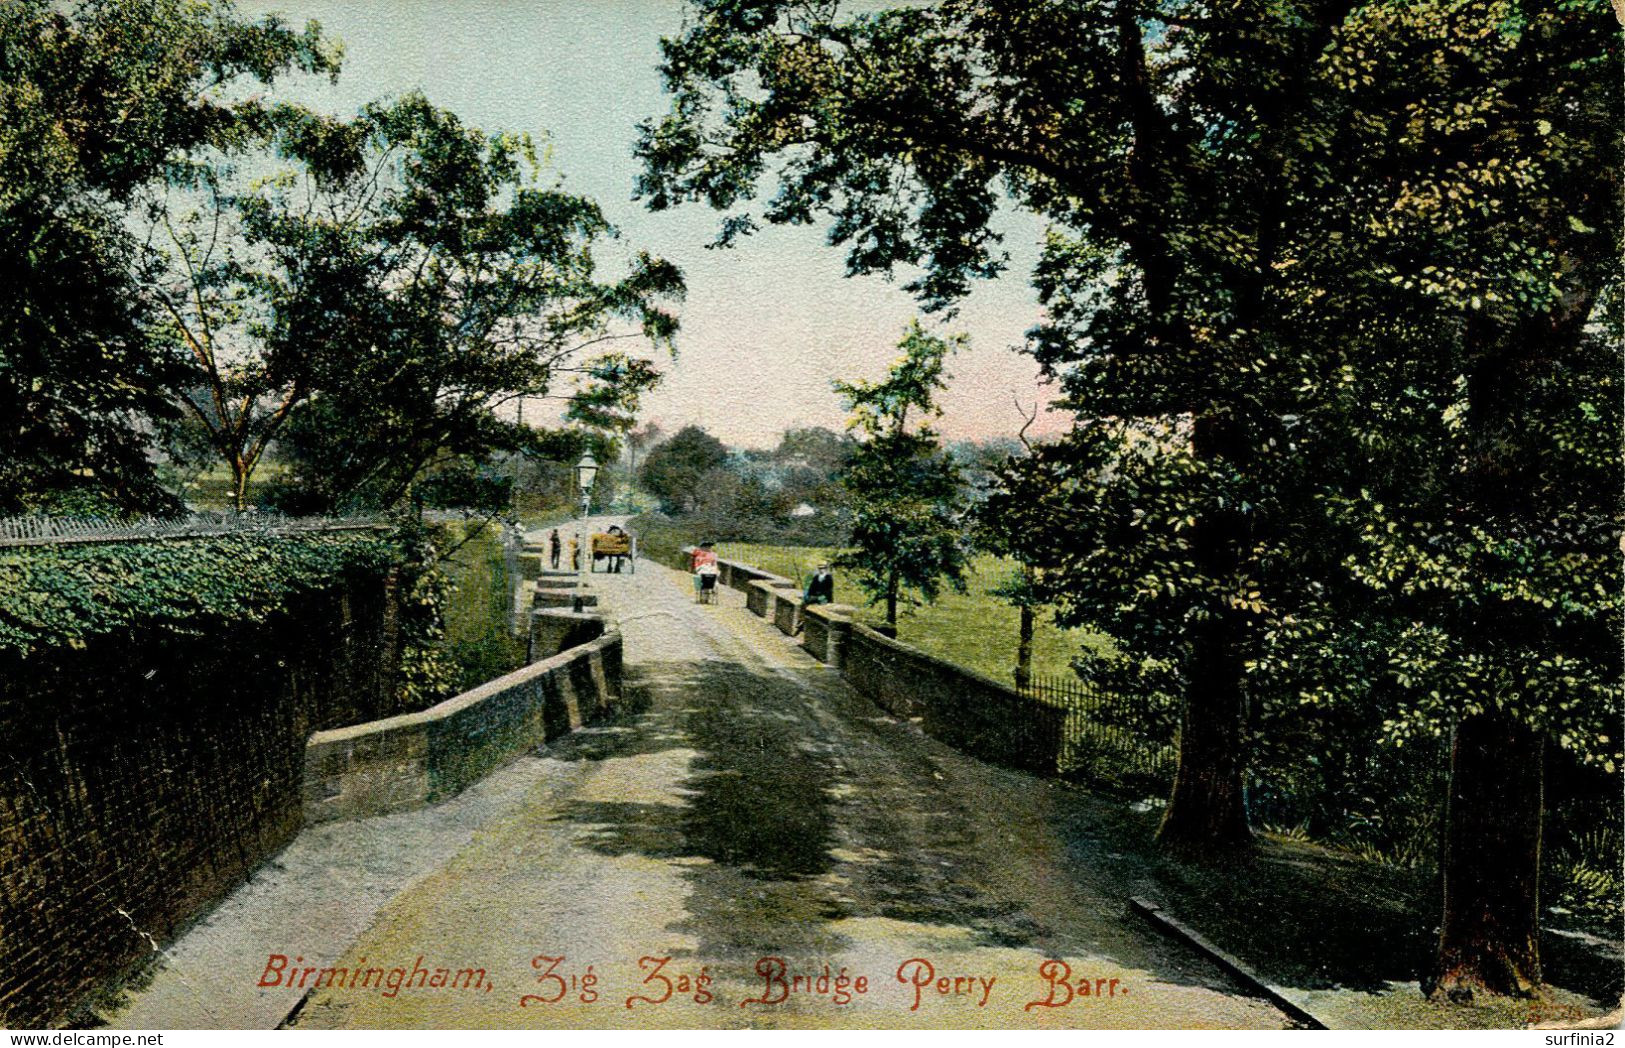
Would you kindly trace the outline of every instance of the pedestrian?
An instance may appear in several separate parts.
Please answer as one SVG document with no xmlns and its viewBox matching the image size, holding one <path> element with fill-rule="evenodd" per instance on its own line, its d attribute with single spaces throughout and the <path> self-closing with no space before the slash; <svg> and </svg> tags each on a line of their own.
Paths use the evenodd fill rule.
<svg viewBox="0 0 1625 1048">
<path fill-rule="evenodd" d="M 569 540 L 569 548 L 571 560 L 571 570 L 579 573 L 581 566 L 581 552 L 579 540 L 579 536 L 573 537 Z"/>
<path fill-rule="evenodd" d="M 552 569 L 557 570 L 560 564 L 562 542 L 558 529 L 554 528 L 551 532 L 549 539 L 550 553 L 550 565 Z"/>
<path fill-rule="evenodd" d="M 618 553 L 612 555 L 610 569 L 612 573 L 621 573 L 624 555 Z M 627 533 L 617 525 L 611 525 L 607 530 L 607 534 L 613 536 L 618 540 L 627 539 Z"/>
<path fill-rule="evenodd" d="M 834 582 L 831 567 L 828 563 L 820 563 L 813 574 L 809 578 L 804 590 L 802 602 L 803 609 L 809 606 L 832 603 Z M 794 634 L 800 634 L 804 625 L 805 619 L 803 610 L 794 629 Z"/>
<path fill-rule="evenodd" d="M 691 557 L 691 568 L 694 574 L 694 584 L 697 602 L 708 603 L 712 602 L 719 570 L 713 542 L 704 541 Z"/>
</svg>

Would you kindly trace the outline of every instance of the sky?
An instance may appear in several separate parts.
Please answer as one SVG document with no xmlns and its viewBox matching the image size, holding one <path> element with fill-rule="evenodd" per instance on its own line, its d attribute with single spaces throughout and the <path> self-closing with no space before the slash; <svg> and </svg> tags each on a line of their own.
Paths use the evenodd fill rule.
<svg viewBox="0 0 1625 1048">
<path fill-rule="evenodd" d="M 696 422 L 731 446 L 770 447 L 787 427 L 817 425 L 841 429 L 847 418 L 830 381 L 880 378 L 897 355 L 896 345 L 918 308 L 899 280 L 844 276 L 844 249 L 827 244 L 827 226 L 767 227 L 729 250 L 710 249 L 721 215 L 700 204 L 654 214 L 634 199 L 636 125 L 668 108 L 658 73 L 659 38 L 680 30 L 685 6 L 676 0 L 239 0 L 244 14 L 276 12 L 298 25 L 311 18 L 345 45 L 344 70 L 336 86 L 319 77 L 281 81 L 275 93 L 336 114 L 351 115 L 365 103 L 417 90 L 485 132 L 526 131 L 546 146 L 565 190 L 594 198 L 620 232 L 624 250 L 647 250 L 678 265 L 687 284 L 675 359 L 662 359 L 665 380 L 645 401 L 639 417 L 669 432 Z M 950 440 L 1013 435 L 1025 421 L 1015 404 L 1047 403 L 1056 394 L 1038 384 L 1036 363 L 1015 351 L 1042 311 L 1028 282 L 1041 230 L 1036 218 L 1012 211 L 1000 217 L 1011 264 L 1002 279 L 980 283 L 950 322 L 926 321 L 939 334 L 966 332 L 971 345 L 951 359 L 939 430 Z M 1058 430 L 1061 416 L 1051 414 L 1034 432 Z M 604 278 L 612 276 L 618 251 L 606 254 Z"/>
</svg>

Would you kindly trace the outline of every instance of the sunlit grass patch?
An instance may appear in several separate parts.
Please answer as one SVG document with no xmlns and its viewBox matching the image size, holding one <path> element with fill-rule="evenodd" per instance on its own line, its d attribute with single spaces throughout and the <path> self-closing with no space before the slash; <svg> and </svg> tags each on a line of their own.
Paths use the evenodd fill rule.
<svg viewBox="0 0 1625 1048">
<path fill-rule="evenodd" d="M 899 639 L 923 651 L 1007 683 L 1013 679 L 1019 630 L 1019 610 L 991 592 L 1009 579 L 1019 568 L 1014 560 L 983 554 L 973 558 L 964 594 L 945 589 L 935 602 L 899 611 Z M 1098 634 L 1058 628 L 1041 609 L 1035 628 L 1032 672 L 1036 675 L 1072 676 L 1071 660 L 1099 650 L 1108 642 Z M 719 554 L 725 559 L 746 563 L 803 584 L 819 562 L 833 559 L 838 550 L 832 548 L 779 546 L 749 543 L 719 543 Z M 884 621 L 883 608 L 866 606 L 867 596 L 840 570 L 836 570 L 835 601 L 860 608 L 860 620 L 871 623 Z"/>
</svg>

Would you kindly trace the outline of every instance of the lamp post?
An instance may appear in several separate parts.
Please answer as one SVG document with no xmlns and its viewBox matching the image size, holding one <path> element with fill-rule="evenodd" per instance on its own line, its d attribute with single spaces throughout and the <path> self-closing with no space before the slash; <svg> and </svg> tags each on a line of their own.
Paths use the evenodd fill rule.
<svg viewBox="0 0 1625 1048">
<path fill-rule="evenodd" d="M 592 486 L 599 467 L 590 451 L 585 452 L 574 468 L 576 481 L 581 494 L 581 511 L 579 519 L 584 520 L 590 511 L 590 498 Z M 584 566 L 590 565 L 591 552 L 587 545 L 587 537 L 583 529 L 578 525 L 576 540 L 576 568 L 578 576 L 578 592 L 581 585 L 580 576 Z M 581 611 L 581 601 L 579 595 L 575 601 L 573 611 Z"/>
<path fill-rule="evenodd" d="M 584 454 L 575 467 L 577 485 L 581 493 L 582 509 L 581 513 L 582 517 L 587 516 L 590 510 L 590 495 L 594 480 L 599 467 L 590 451 Z"/>
</svg>

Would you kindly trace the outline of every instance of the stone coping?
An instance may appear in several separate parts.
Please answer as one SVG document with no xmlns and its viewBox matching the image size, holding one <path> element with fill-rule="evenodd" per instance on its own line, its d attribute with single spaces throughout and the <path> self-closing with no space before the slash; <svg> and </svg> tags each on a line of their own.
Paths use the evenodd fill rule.
<svg viewBox="0 0 1625 1048">
<path fill-rule="evenodd" d="M 569 649 L 463 692 L 425 710 L 313 733 L 306 747 L 358 740 L 372 735 L 424 727 L 449 718 L 503 692 L 567 666 L 578 658 L 602 651 L 621 640 L 619 627 L 607 626 L 604 634 L 595 640 Z"/>
</svg>

